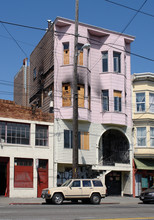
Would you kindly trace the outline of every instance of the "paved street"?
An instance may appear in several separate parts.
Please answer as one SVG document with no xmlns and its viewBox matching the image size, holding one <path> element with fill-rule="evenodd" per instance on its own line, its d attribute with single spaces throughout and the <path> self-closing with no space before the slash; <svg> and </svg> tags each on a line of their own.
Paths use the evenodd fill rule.
<svg viewBox="0 0 154 220">
<path fill-rule="evenodd" d="M 7 220 L 21 219 L 26 220 L 26 219 L 31 220 L 45 220 L 66 220 L 93 220 L 108 219 L 123 220 L 150 219 L 154 219 L 154 204 L 144 204 L 135 198 L 125 197 L 108 197 L 102 200 L 101 205 L 86 205 L 81 203 L 77 204 L 73 204 L 66 202 L 62 205 L 59 206 L 55 205 L 46 205 L 42 199 L 35 199 L 31 198 L 27 199 L 14 199 L 8 198 L 2 197 L 4 198 L 0 198 L 0 220 L 4 219 Z"/>
</svg>

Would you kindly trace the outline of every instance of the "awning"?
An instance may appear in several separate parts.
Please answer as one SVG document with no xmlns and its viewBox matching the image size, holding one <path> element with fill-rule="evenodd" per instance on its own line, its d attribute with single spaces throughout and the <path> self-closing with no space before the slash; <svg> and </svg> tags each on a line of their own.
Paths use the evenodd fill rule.
<svg viewBox="0 0 154 220">
<path fill-rule="evenodd" d="M 142 170 L 154 170 L 154 160 L 150 159 L 134 159 L 137 169 Z"/>
</svg>

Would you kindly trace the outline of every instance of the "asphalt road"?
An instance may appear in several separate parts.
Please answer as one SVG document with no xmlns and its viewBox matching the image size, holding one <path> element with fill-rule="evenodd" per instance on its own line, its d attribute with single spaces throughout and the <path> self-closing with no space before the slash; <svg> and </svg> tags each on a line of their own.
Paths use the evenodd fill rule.
<svg viewBox="0 0 154 220">
<path fill-rule="evenodd" d="M 15 205 L 0 205 L 0 220 L 12 220 L 16 219 L 21 220 L 73 220 L 102 220 L 106 219 L 110 220 L 114 219 L 115 220 L 127 220 L 154 219 L 154 204 L 144 204 L 139 202 L 138 204 L 106 204 L 94 205 L 76 204 L 72 204 L 66 203 L 59 206 L 55 205 L 37 204 L 26 205 L 28 204 L 22 205 L 19 204 Z"/>
</svg>

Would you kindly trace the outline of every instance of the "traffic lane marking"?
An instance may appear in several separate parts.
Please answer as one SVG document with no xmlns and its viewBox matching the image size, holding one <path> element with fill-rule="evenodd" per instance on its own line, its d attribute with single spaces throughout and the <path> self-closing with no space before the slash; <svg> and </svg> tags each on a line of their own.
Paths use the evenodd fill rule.
<svg viewBox="0 0 154 220">
<path fill-rule="evenodd" d="M 93 218 L 87 219 L 83 219 L 86 220 L 139 220 L 150 219 L 154 219 L 154 217 L 138 217 L 134 218 L 116 218 L 102 219 L 91 219 Z"/>
</svg>

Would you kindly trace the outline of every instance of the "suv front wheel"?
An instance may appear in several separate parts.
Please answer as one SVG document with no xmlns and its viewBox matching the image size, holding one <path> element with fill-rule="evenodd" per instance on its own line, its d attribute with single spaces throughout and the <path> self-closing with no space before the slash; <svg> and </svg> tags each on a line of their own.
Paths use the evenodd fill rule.
<svg viewBox="0 0 154 220">
<path fill-rule="evenodd" d="M 55 193 L 52 198 L 52 202 L 57 205 L 61 205 L 63 202 L 63 195 L 60 193 Z"/>
<path fill-rule="evenodd" d="M 98 194 L 94 193 L 93 195 L 92 193 L 90 200 L 92 204 L 100 204 L 101 198 L 102 197 Z"/>
</svg>

